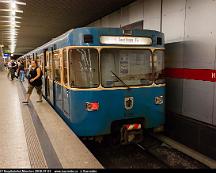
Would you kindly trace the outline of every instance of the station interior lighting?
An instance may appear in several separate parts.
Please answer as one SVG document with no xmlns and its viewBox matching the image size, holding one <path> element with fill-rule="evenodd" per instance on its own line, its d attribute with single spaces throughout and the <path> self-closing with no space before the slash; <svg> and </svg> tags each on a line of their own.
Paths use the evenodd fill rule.
<svg viewBox="0 0 216 173">
<path fill-rule="evenodd" d="M 8 29 L 2 33 L 7 36 L 2 40 L 6 40 L 10 42 L 9 47 L 12 55 L 15 51 L 17 39 L 18 31 L 17 27 L 18 28 L 21 26 L 17 24 L 19 24 L 22 22 L 15 20 L 17 19 L 21 19 L 21 17 L 16 14 L 21 13 L 23 13 L 23 11 L 19 9 L 18 10 L 18 5 L 26 5 L 26 3 L 25 2 L 21 2 L 14 0 L 0 0 L 0 3 L 6 3 L 8 4 L 8 8 L 4 9 L 0 9 L 0 11 L 10 12 L 8 13 L 10 14 L 6 16 L 2 16 L 0 17 L 7 18 L 7 20 L 4 20 L 0 21 L 2 23 L 9 23 L 6 25 L 0 25 L 3 26 L 8 27 Z"/>
</svg>

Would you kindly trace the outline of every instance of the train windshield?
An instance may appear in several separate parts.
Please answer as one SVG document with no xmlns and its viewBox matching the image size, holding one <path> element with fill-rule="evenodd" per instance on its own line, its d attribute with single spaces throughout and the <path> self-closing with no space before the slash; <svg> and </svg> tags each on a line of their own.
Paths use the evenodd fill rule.
<svg viewBox="0 0 216 173">
<path fill-rule="evenodd" d="M 152 54 L 150 50 L 132 49 L 103 49 L 101 52 L 101 61 L 102 85 L 105 87 L 120 87 L 125 86 L 125 84 L 129 86 L 148 86 L 153 84 L 154 78 L 152 66 Z"/>
<path fill-rule="evenodd" d="M 98 64 L 99 60 L 99 55 L 97 50 L 95 49 L 80 48 L 78 49 L 70 49 L 69 52 L 69 66 L 70 74 L 69 72 L 70 80 L 70 85 L 71 87 L 80 88 L 94 88 L 99 86 L 99 80 L 98 69 L 99 65 Z"/>
</svg>

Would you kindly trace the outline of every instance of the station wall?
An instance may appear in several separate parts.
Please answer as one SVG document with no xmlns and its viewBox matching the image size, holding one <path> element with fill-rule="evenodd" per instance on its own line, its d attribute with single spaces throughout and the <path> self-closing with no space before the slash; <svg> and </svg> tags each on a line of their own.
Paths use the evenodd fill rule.
<svg viewBox="0 0 216 173">
<path fill-rule="evenodd" d="M 140 21 L 143 21 L 143 29 L 151 29 L 161 31 L 165 33 L 166 49 L 166 67 L 172 70 L 178 69 L 180 73 L 185 69 L 193 69 L 200 70 L 204 69 L 215 70 L 216 61 L 215 57 L 216 45 L 216 25 L 214 22 L 216 14 L 216 0 L 138 0 L 133 3 L 121 9 L 90 24 L 88 26 L 107 27 L 120 27 Z M 186 116 L 212 125 L 216 125 L 216 109 L 213 108 L 216 106 L 215 86 L 215 82 L 210 81 L 200 76 L 200 80 L 197 80 L 185 78 L 168 78 L 167 101 L 167 109 L 178 114 Z"/>
<path fill-rule="evenodd" d="M 216 0 L 138 0 L 121 9 L 90 24 L 88 26 L 107 27 L 122 27 L 136 22 L 143 21 L 143 29 L 148 29 L 157 30 L 165 33 L 166 51 L 166 57 L 165 62 L 168 73 L 167 84 L 167 95 L 166 99 L 167 119 L 166 129 L 169 136 L 215 159 L 216 159 L 216 149 L 215 151 L 216 140 L 212 141 L 216 136 L 216 70 L 216 25 L 215 21 L 216 13 Z"/>
</svg>

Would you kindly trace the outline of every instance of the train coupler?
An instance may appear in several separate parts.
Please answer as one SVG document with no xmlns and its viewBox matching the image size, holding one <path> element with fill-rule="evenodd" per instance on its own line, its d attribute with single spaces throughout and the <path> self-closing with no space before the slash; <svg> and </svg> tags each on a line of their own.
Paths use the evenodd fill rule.
<svg viewBox="0 0 216 173">
<path fill-rule="evenodd" d="M 140 124 L 132 124 L 128 125 L 123 125 L 121 129 L 121 144 L 125 144 L 132 143 L 138 143 L 142 141 L 143 139 L 143 132 L 142 125 Z"/>
</svg>

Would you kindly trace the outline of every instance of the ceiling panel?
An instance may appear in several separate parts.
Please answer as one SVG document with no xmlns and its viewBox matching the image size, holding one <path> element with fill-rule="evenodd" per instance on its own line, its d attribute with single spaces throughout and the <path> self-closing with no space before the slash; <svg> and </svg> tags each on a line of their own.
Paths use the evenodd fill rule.
<svg viewBox="0 0 216 173">
<path fill-rule="evenodd" d="M 17 44 L 15 54 L 23 54 L 39 46 L 57 36 L 63 33 L 72 28 L 84 26 L 106 15 L 111 13 L 124 6 L 134 1 L 135 0 L 26 0 L 26 6 L 21 7 L 24 12 L 22 15 L 22 19 L 18 19 L 21 23 L 21 27 L 19 28 Z M 2 5 L 6 5 L 0 3 L 0 9 L 3 8 Z M 0 33 L 1 31 L 1 27 L 2 23 L 0 23 Z M 0 16 L 3 15 L 1 11 L 0 12 Z M 6 40 L 3 44 L 7 44 Z"/>
</svg>

